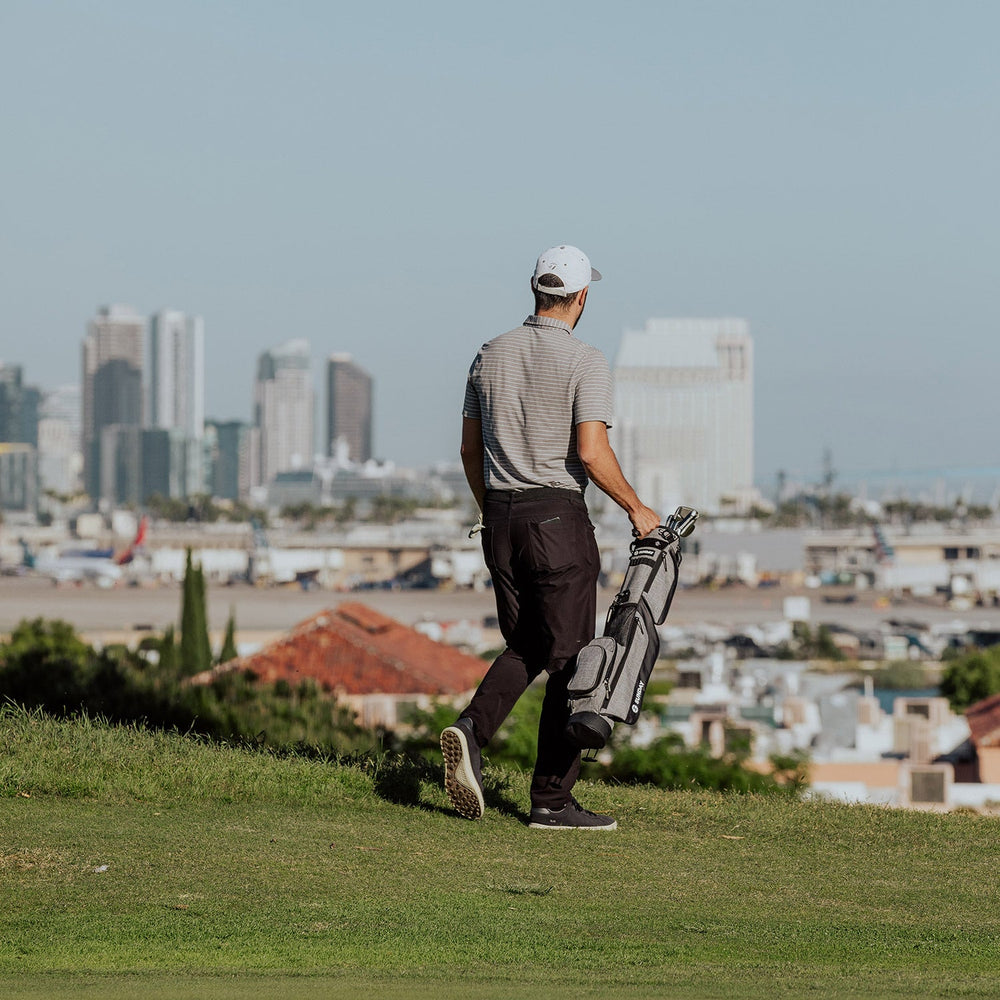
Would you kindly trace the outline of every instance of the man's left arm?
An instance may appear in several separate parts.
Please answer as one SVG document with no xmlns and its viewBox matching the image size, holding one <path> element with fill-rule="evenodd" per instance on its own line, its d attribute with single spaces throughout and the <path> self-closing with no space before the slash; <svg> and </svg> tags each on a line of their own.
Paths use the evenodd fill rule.
<svg viewBox="0 0 1000 1000">
<path fill-rule="evenodd" d="M 481 512 L 484 506 L 486 489 L 484 469 L 484 450 L 481 419 L 463 417 L 461 448 L 461 457 L 466 479 Z"/>
</svg>

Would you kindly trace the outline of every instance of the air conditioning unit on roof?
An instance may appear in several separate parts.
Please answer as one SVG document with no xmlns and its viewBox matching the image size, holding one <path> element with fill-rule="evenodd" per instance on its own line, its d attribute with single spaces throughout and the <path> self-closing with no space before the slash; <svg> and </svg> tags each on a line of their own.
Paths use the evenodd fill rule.
<svg viewBox="0 0 1000 1000">
<path fill-rule="evenodd" d="M 951 788 L 954 778 L 954 770 L 951 764 L 904 763 L 900 769 L 900 804 L 909 807 L 932 809 L 946 809 L 950 806 Z"/>
</svg>

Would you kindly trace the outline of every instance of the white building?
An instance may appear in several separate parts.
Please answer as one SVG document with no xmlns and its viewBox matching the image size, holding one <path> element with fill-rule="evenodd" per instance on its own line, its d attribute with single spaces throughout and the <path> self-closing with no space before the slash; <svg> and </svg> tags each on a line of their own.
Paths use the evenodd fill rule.
<svg viewBox="0 0 1000 1000">
<path fill-rule="evenodd" d="M 151 316 L 150 327 L 151 362 L 150 367 L 150 412 L 149 427 L 165 429 L 180 428 L 190 437 L 201 438 L 204 432 L 205 394 L 204 327 L 203 318 L 172 310 L 163 310 Z"/>
<path fill-rule="evenodd" d="M 625 331 L 615 365 L 615 447 L 624 471 L 644 501 L 662 512 L 684 503 L 708 512 L 745 508 L 753 499 L 753 354 L 748 324 L 744 319 L 722 318 L 714 319 L 650 319 L 642 331 Z"/>
<path fill-rule="evenodd" d="M 67 384 L 46 393 L 41 406 L 38 428 L 38 445 L 40 488 L 63 494 L 74 494 L 80 489 L 83 464 L 81 436 L 81 390 L 79 385 Z"/>
<path fill-rule="evenodd" d="M 184 492 L 188 494 L 201 492 L 204 487 L 202 440 L 204 436 L 205 400 L 204 322 L 201 316 L 189 316 L 177 310 L 162 310 L 152 316 L 150 322 L 150 381 L 148 426 L 155 429 L 167 430 L 183 438 L 184 445 L 178 454 L 182 454 L 185 468 L 181 470 L 171 470 L 171 477 L 184 484 Z"/>
<path fill-rule="evenodd" d="M 254 424 L 259 433 L 259 462 L 255 486 L 268 486 L 278 473 L 307 469 L 312 466 L 314 447 L 314 394 L 311 379 L 309 345 L 305 339 L 296 339 L 260 355 L 254 390 Z"/>
</svg>

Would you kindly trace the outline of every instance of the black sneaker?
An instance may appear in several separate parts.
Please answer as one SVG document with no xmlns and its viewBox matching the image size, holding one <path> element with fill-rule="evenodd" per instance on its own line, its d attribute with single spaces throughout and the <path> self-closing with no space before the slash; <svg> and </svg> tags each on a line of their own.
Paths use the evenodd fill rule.
<svg viewBox="0 0 1000 1000">
<path fill-rule="evenodd" d="M 448 727 L 441 733 L 440 742 L 445 764 L 445 789 L 451 803 L 461 816 L 473 820 L 481 818 L 484 812 L 481 771 L 481 752 L 474 736 L 472 722 L 466 718 L 461 718 L 452 726 Z"/>
<path fill-rule="evenodd" d="M 617 829 L 617 822 L 610 816 L 597 814 L 582 807 L 575 799 L 571 798 L 569 803 L 560 810 L 553 810 L 545 808 L 532 808 L 528 827 L 538 829 L 552 829 L 565 830 L 569 829 L 612 830 Z"/>
</svg>

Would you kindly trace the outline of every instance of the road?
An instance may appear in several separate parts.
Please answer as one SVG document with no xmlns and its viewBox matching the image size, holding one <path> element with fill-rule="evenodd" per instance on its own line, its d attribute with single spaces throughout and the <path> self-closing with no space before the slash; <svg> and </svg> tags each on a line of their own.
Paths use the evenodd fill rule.
<svg viewBox="0 0 1000 1000">
<path fill-rule="evenodd" d="M 408 625 L 423 620 L 478 622 L 495 613 L 492 592 L 424 590 L 339 593 L 280 588 L 258 589 L 242 585 L 210 587 L 207 597 L 209 628 L 221 633 L 232 608 L 240 635 L 280 633 L 314 614 L 345 601 L 361 601 Z M 181 589 L 173 586 L 101 589 L 93 585 L 55 586 L 46 580 L 29 577 L 0 577 L 0 632 L 7 633 L 23 618 L 61 618 L 85 635 L 160 630 L 180 619 Z M 934 624 L 960 620 L 972 627 L 1000 629 L 1000 608 L 972 608 L 964 612 L 917 602 L 889 606 L 879 605 L 876 594 L 862 592 L 852 604 L 825 604 L 816 592 L 764 589 L 729 588 L 713 592 L 702 589 L 678 591 L 668 622 L 680 626 L 710 623 L 731 627 L 782 620 L 784 598 L 796 593 L 810 596 L 813 623 L 839 623 L 849 627 L 871 628 L 888 618 L 907 618 Z M 599 607 L 602 617 L 615 592 L 609 588 L 600 593 Z"/>
</svg>

